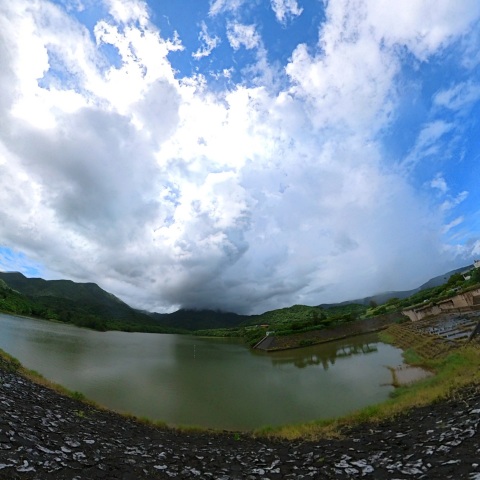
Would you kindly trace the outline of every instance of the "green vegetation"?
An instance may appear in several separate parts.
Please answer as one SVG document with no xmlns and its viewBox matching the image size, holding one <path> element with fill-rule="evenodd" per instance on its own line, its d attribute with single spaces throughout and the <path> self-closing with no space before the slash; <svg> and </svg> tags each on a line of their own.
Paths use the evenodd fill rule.
<svg viewBox="0 0 480 480">
<path fill-rule="evenodd" d="M 7 371 L 8 372 L 19 372 L 22 367 L 20 362 L 14 357 L 10 355 L 6 352 L 0 349 L 0 363 L 3 369 Z"/>
<path fill-rule="evenodd" d="M 76 400 L 83 401 L 87 399 L 83 393 L 77 391 L 73 391 L 72 393 L 71 391 L 71 397 Z"/>
<path fill-rule="evenodd" d="M 321 329 L 347 323 L 357 319 L 366 312 L 366 306 L 351 304 L 328 308 L 299 305 L 267 312 L 260 315 L 244 316 L 228 312 L 183 309 L 170 314 L 149 314 L 133 309 L 119 299 L 92 283 L 80 284 L 65 280 L 47 281 L 40 279 L 29 279 L 19 273 L 0 273 L 0 311 L 21 315 L 36 317 L 75 325 L 100 331 L 113 330 L 159 333 L 192 333 L 203 336 L 228 337 L 243 337 L 249 345 L 253 345 L 263 338 L 267 330 L 274 330 L 276 335 L 287 335 Z"/>
<path fill-rule="evenodd" d="M 133 309 L 123 302 L 94 284 L 78 284 L 73 282 L 60 280 L 56 281 L 47 281 L 40 279 L 29 279 L 18 273 L 0 273 L 0 311 L 17 315 L 29 316 L 71 324 L 100 331 L 113 330 L 159 333 L 184 333 L 181 330 L 163 326 L 150 315 Z"/>
<path fill-rule="evenodd" d="M 181 328 L 190 331 L 196 331 L 201 330 L 205 333 L 206 330 L 222 330 L 230 328 L 234 329 L 251 317 L 235 314 L 237 313 L 210 310 L 181 309 L 177 311 L 169 314 L 163 314 L 157 313 L 151 314 L 153 318 L 163 325 L 173 328 Z M 218 336 L 223 336 L 220 331 Z"/>
<path fill-rule="evenodd" d="M 220 328 L 218 329 L 214 329 L 198 330 L 191 332 L 193 334 L 197 336 L 212 337 L 226 338 L 237 337 L 244 337 L 244 328 Z"/>
<path fill-rule="evenodd" d="M 291 307 L 266 312 L 260 315 L 250 316 L 248 322 L 244 323 L 243 336 L 249 345 L 254 345 L 264 337 L 267 331 L 274 332 L 275 336 L 284 336 L 332 327 L 348 323 L 361 318 L 368 308 L 358 304 L 346 304 L 344 305 L 327 308 L 316 306 L 295 305 Z M 307 339 L 308 345 L 312 344 Z"/>
<path fill-rule="evenodd" d="M 278 334 L 288 334 L 294 332 L 304 331 L 317 326 L 325 327 L 348 322 L 358 318 L 365 313 L 367 307 L 357 304 L 348 304 L 329 308 L 323 308 L 319 306 L 314 306 L 296 305 L 289 307 L 266 312 L 260 315 L 251 316 L 245 325 L 262 324 L 267 324 Z"/>
<path fill-rule="evenodd" d="M 440 301 L 479 285 L 480 281 L 480 269 L 474 269 L 468 282 L 459 272 L 451 275 L 447 282 L 440 286 L 423 289 L 406 298 L 391 298 L 381 305 L 372 299 L 368 305 L 355 303 L 332 306 L 327 305 L 317 306 L 296 305 L 266 312 L 260 315 L 245 316 L 229 312 L 183 309 L 170 314 L 148 313 L 133 309 L 116 297 L 92 283 L 77 283 L 65 280 L 48 281 L 37 278 L 27 278 L 19 273 L 0 273 L 0 311 L 10 313 L 47 319 L 102 331 L 115 330 L 130 332 L 171 333 L 188 333 L 204 336 L 227 337 L 242 337 L 252 347 L 265 336 L 266 332 L 274 332 L 275 337 L 288 336 L 340 326 L 361 319 L 400 312 L 409 307 Z M 308 339 L 304 339 L 302 345 L 308 345 Z"/>
</svg>

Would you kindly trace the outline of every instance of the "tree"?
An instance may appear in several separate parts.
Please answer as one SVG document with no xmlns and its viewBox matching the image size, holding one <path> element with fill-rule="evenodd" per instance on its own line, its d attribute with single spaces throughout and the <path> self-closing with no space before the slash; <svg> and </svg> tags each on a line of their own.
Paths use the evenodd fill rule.
<svg viewBox="0 0 480 480">
<path fill-rule="evenodd" d="M 463 275 L 459 273 L 454 273 L 456 274 L 451 275 L 448 280 L 446 286 L 451 287 L 451 286 L 455 286 L 457 283 L 461 283 L 465 280 L 464 279 Z"/>
<path fill-rule="evenodd" d="M 387 302 L 386 301 L 387 305 L 394 305 L 399 303 L 400 301 L 400 299 L 396 297 L 392 297 L 394 298 L 390 298 Z"/>
</svg>

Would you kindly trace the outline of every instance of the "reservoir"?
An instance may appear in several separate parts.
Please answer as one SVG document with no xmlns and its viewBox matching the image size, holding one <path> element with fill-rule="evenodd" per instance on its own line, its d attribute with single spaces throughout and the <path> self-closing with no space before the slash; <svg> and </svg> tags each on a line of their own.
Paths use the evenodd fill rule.
<svg viewBox="0 0 480 480">
<path fill-rule="evenodd" d="M 115 410 L 165 422 L 171 425 L 186 425 L 235 430 L 243 430 L 305 422 L 343 415 L 359 408 L 385 400 L 391 391 L 391 373 L 386 367 L 402 364 L 401 350 L 380 342 L 375 333 L 320 345 L 268 354 L 250 350 L 238 339 L 201 338 L 196 336 L 93 331 L 59 323 L 0 314 L 0 348 L 19 359 L 25 367 L 36 370 L 48 379 L 84 395 L 102 405 Z"/>
</svg>

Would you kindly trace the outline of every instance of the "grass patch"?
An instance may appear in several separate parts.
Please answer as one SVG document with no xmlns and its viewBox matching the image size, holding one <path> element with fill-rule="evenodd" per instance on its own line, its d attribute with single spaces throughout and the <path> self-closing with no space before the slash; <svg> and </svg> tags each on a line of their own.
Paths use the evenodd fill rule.
<svg viewBox="0 0 480 480">
<path fill-rule="evenodd" d="M 134 422 L 140 423 L 144 425 L 160 428 L 165 428 L 163 429 L 169 428 L 167 423 L 161 420 L 153 420 L 145 416 L 141 416 L 139 417 L 131 413 L 127 412 L 128 413 L 120 413 L 121 416 Z"/>
<path fill-rule="evenodd" d="M 379 331 L 378 334 L 377 334 L 380 341 L 385 343 L 392 344 L 394 343 L 394 336 L 386 330 L 381 330 L 383 331 Z"/>
<path fill-rule="evenodd" d="M 207 430 L 206 428 L 198 426 L 199 425 L 180 425 L 175 427 L 175 431 L 176 430 L 182 433 L 197 433 L 206 432 Z"/>
<path fill-rule="evenodd" d="M 86 399 L 85 395 L 83 393 L 76 391 L 74 391 L 70 393 L 71 398 L 72 398 L 76 400 L 83 401 L 81 402 L 86 401 Z"/>
<path fill-rule="evenodd" d="M 12 372 L 16 372 L 20 370 L 21 368 L 21 364 L 18 359 L 10 355 L 6 352 L 4 350 L 0 349 L 0 362 L 5 371 Z"/>
<path fill-rule="evenodd" d="M 153 420 L 145 416 L 140 416 L 142 417 L 134 417 L 136 421 L 145 425 L 151 426 L 159 428 L 167 428 L 168 426 L 166 422 L 159 420 Z"/>
<path fill-rule="evenodd" d="M 422 364 L 425 360 L 422 356 L 417 353 L 413 348 L 408 348 L 403 352 L 403 356 L 405 363 L 407 363 L 413 366 L 422 365 Z"/>
<path fill-rule="evenodd" d="M 34 378 L 39 379 L 46 380 L 44 376 L 35 370 L 29 369 L 27 370 L 29 375 L 30 376 Z"/>
<path fill-rule="evenodd" d="M 302 439 L 312 440 L 320 438 L 325 439 L 339 439 L 343 437 L 339 427 L 340 425 L 340 418 L 332 418 L 334 419 L 319 420 L 303 424 L 284 425 L 279 427 L 265 426 L 252 432 L 252 435 L 257 438 L 267 438 L 293 440 Z"/>
</svg>

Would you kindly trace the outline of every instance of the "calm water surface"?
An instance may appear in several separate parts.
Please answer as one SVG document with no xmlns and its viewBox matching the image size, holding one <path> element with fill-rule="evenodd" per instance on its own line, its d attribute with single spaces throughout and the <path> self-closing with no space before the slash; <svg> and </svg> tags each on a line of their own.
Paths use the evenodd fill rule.
<svg viewBox="0 0 480 480">
<path fill-rule="evenodd" d="M 387 399 L 390 390 L 391 374 L 385 366 L 395 366 L 402 363 L 401 351 L 378 341 L 377 335 L 366 335 L 322 345 L 270 354 L 252 352 L 237 340 L 211 339 L 190 336 L 115 332 L 97 332 L 57 323 L 0 314 L 0 347 L 20 360 L 26 367 L 34 369 L 53 381 L 80 392 L 99 403 L 116 410 L 163 421 L 176 425 L 194 425 L 226 429 L 251 429 L 266 425 L 277 425 L 302 422 L 341 415 L 361 407 Z"/>
</svg>

